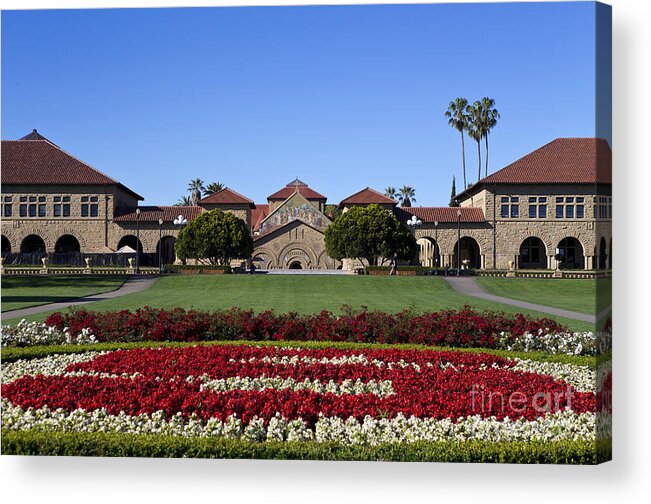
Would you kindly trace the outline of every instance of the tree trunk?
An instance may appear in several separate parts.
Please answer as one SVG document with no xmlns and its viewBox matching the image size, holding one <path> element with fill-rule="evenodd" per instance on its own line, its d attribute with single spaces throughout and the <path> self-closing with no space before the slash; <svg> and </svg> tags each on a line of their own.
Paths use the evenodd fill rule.
<svg viewBox="0 0 651 504">
<path fill-rule="evenodd" d="M 485 146 L 486 150 L 485 161 L 485 175 L 487 178 L 488 174 L 488 166 L 489 162 L 488 161 L 489 151 L 489 147 L 488 132 L 485 137 Z"/>
<path fill-rule="evenodd" d="M 463 130 L 462 128 L 461 132 L 462 154 L 462 158 L 463 180 L 463 184 L 464 182 L 463 188 L 464 192 L 467 187 L 466 175 L 465 156 L 465 146 Z"/>
<path fill-rule="evenodd" d="M 481 178 L 481 154 L 480 143 L 480 139 L 477 139 L 478 155 L 478 182 Z"/>
</svg>

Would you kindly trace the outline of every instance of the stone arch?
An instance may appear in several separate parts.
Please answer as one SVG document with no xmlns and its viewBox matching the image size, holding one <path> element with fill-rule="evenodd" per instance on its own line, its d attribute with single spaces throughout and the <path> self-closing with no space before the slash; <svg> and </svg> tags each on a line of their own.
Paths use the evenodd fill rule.
<svg viewBox="0 0 651 504">
<path fill-rule="evenodd" d="M 317 264 L 320 268 L 327 269 L 335 269 L 336 265 L 335 260 L 328 256 L 325 250 L 322 250 L 317 259 Z"/>
<path fill-rule="evenodd" d="M 9 238 L 3 234 L 1 236 L 1 253 L 5 254 L 6 253 L 11 253 L 13 247 Z"/>
<path fill-rule="evenodd" d="M 176 261 L 176 256 L 174 247 L 176 240 L 176 236 L 167 235 L 158 240 L 156 247 L 156 260 L 158 261 L 160 256 L 161 265 L 168 264 L 172 264 Z"/>
<path fill-rule="evenodd" d="M 74 235 L 68 234 L 64 234 L 56 241 L 54 249 L 55 253 L 77 253 L 81 252 L 81 247 L 78 239 Z"/>
<path fill-rule="evenodd" d="M 461 248 L 461 268 L 478 269 L 482 267 L 481 248 L 478 241 L 474 238 L 470 236 L 462 236 L 460 240 Z M 458 245 L 459 241 L 455 242 L 452 260 L 452 268 L 459 268 L 458 257 L 458 253 L 459 249 Z"/>
<path fill-rule="evenodd" d="M 253 261 L 256 267 L 260 269 L 273 269 L 278 266 L 277 258 L 273 252 L 269 249 L 265 247 L 256 247 L 253 254 Z"/>
<path fill-rule="evenodd" d="M 518 253 L 518 267 L 524 269 L 547 269 L 547 248 L 544 242 L 541 238 L 532 235 L 526 238 L 521 242 Z"/>
<path fill-rule="evenodd" d="M 30 236 L 34 235 L 39 237 L 45 244 L 45 251 L 52 251 L 54 248 L 54 239 L 50 232 L 49 234 L 47 228 L 43 228 L 29 227 L 29 228 L 20 229 L 18 238 L 11 240 L 14 245 L 15 246 L 11 248 L 18 251 L 20 248 L 18 244 L 22 244 L 23 241 Z"/>
<path fill-rule="evenodd" d="M 568 269 L 584 269 L 586 260 L 585 257 L 585 248 L 580 240 L 572 236 L 568 236 L 559 241 L 557 246 L 559 257 L 559 261 L 561 268 Z"/>
<path fill-rule="evenodd" d="M 601 270 L 602 269 L 607 269 L 608 263 L 607 261 L 608 255 L 606 240 L 604 237 L 601 237 L 599 244 L 599 248 L 597 252 L 597 261 L 596 268 Z"/>
<path fill-rule="evenodd" d="M 46 244 L 44 240 L 40 235 L 36 234 L 28 234 L 22 241 L 20 247 L 20 253 L 46 253 Z"/>
<path fill-rule="evenodd" d="M 290 243 L 284 247 L 278 255 L 277 263 L 280 268 L 287 268 L 292 259 L 302 259 L 306 270 L 317 266 L 318 263 L 316 258 L 314 252 L 305 247 L 300 244 L 294 243 Z"/>
<path fill-rule="evenodd" d="M 612 261 L 612 238 L 610 238 L 608 250 L 609 250 L 608 263 L 609 269 L 612 269 L 613 262 Z"/>
<path fill-rule="evenodd" d="M 419 261 L 421 266 L 434 268 L 441 266 L 440 257 L 440 248 L 435 239 L 428 236 L 422 236 L 417 239 L 417 243 L 420 247 L 419 256 Z"/>
<path fill-rule="evenodd" d="M 68 227 L 64 227 L 61 231 L 61 234 L 57 240 L 61 238 L 62 236 L 67 235 L 74 237 L 79 244 L 80 251 L 82 252 L 86 250 L 86 241 L 83 235 L 76 230 Z M 56 241 L 54 247 L 56 252 Z"/>
<path fill-rule="evenodd" d="M 137 237 L 134 235 L 125 235 L 120 238 L 116 250 L 118 250 L 124 246 L 127 245 L 133 249 L 138 250 L 141 254 L 143 251 L 143 247 L 142 240 L 138 241 Z"/>
</svg>

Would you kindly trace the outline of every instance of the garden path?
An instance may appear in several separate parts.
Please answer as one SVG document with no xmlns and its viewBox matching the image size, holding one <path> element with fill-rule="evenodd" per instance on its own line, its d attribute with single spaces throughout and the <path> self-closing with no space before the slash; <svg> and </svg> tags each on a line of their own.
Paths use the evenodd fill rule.
<svg viewBox="0 0 651 504">
<path fill-rule="evenodd" d="M 103 300 L 110 299 L 142 291 L 152 286 L 159 277 L 155 275 L 132 276 L 119 288 L 113 291 L 102 293 L 80 298 L 72 299 L 65 301 L 29 307 L 21 309 L 3 312 L 1 317 L 7 320 L 17 318 L 21 318 L 39 313 L 58 310 L 62 310 L 74 305 L 81 305 Z"/>
</svg>

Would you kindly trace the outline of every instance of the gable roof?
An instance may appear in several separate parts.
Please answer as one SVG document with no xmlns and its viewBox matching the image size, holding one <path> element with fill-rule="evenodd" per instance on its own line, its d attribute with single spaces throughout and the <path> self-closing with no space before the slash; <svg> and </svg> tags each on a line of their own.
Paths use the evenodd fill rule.
<svg viewBox="0 0 651 504">
<path fill-rule="evenodd" d="M 269 208 L 269 204 L 256 204 L 255 208 L 251 211 L 251 226 L 254 231 L 258 229 L 261 222 L 265 219 L 268 214 Z"/>
<path fill-rule="evenodd" d="M 397 205 L 397 201 L 369 187 L 367 187 L 349 196 L 340 202 L 340 207 L 349 204 L 381 204 L 385 205 L 389 204 L 393 205 Z"/>
<path fill-rule="evenodd" d="M 558 138 L 533 151 L 500 170 L 481 180 L 457 196 L 468 195 L 483 185 L 495 183 L 500 184 L 612 184 L 612 153 L 607 140 L 600 138 L 590 138 Z"/>
<path fill-rule="evenodd" d="M 175 218 L 181 215 L 189 221 L 194 220 L 198 215 L 202 213 L 203 209 L 198 206 L 164 206 L 153 205 L 149 206 L 138 206 L 141 212 L 139 222 L 157 222 L 161 217 L 164 222 L 173 222 Z M 114 221 L 119 222 L 136 222 L 137 219 L 136 208 L 130 207 L 129 208 L 121 207 L 115 209 Z"/>
<path fill-rule="evenodd" d="M 297 178 L 278 191 L 267 197 L 268 201 L 275 200 L 285 200 L 293 194 L 293 193 L 298 192 L 307 199 L 327 200 L 326 197 L 310 188 L 309 186 Z"/>
<path fill-rule="evenodd" d="M 254 201 L 227 187 L 225 188 L 202 199 L 198 203 L 199 205 L 206 204 L 247 204 L 254 208 L 255 206 Z"/>
<path fill-rule="evenodd" d="M 114 185 L 129 193 L 140 201 L 144 198 L 114 179 L 108 176 L 63 150 L 34 131 L 23 140 L 3 140 L 1 152 L 2 160 L 1 183 L 5 185 Z M 26 139 L 37 135 L 44 139 Z"/>
<path fill-rule="evenodd" d="M 397 219 L 405 223 L 414 215 L 419 219 L 425 223 L 432 223 L 436 222 L 443 223 L 456 223 L 458 218 L 457 210 L 461 210 L 460 222 L 465 223 L 478 223 L 487 222 L 482 209 L 478 207 L 403 207 L 394 209 Z"/>
<path fill-rule="evenodd" d="M 296 221 L 300 221 L 316 229 L 324 229 L 330 222 L 327 216 L 323 213 L 302 194 L 299 192 L 293 192 L 290 196 L 267 215 L 258 221 L 258 229 L 261 235 L 265 235 L 285 226 L 290 223 Z"/>
</svg>

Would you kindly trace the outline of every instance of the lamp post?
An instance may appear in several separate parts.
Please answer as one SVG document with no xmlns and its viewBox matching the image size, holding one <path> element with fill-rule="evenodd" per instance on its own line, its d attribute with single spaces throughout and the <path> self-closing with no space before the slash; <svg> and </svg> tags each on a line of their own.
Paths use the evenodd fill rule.
<svg viewBox="0 0 651 504">
<path fill-rule="evenodd" d="M 141 211 L 138 207 L 136 210 L 136 229 L 137 233 L 136 236 L 137 240 L 136 245 L 136 274 L 139 274 L 140 254 L 140 248 L 139 231 L 140 231 L 139 227 L 139 223 Z"/>
<path fill-rule="evenodd" d="M 163 219 L 159 217 L 159 241 L 158 248 L 159 270 L 159 276 L 162 272 L 162 233 Z"/>
<path fill-rule="evenodd" d="M 457 276 L 460 276 L 461 264 L 461 244 L 460 240 L 461 238 L 460 233 L 461 211 L 460 207 L 457 207 L 458 240 L 457 245 Z M 457 206 L 458 204 L 458 200 L 456 200 Z"/>
<path fill-rule="evenodd" d="M 413 229 L 414 237 L 416 237 L 416 229 L 422 225 L 422 220 L 418 219 L 416 215 L 412 215 L 411 219 L 407 221 L 407 225 L 412 231 Z M 420 256 L 419 258 L 419 263 L 420 261 Z"/>
<path fill-rule="evenodd" d="M 435 270 L 435 274 L 438 275 L 439 252 L 438 237 L 438 221 L 434 221 L 435 233 L 435 245 L 434 254 Z"/>
<path fill-rule="evenodd" d="M 184 215 L 179 215 L 173 220 L 174 225 L 182 227 L 188 223 L 187 219 L 182 216 Z"/>
</svg>

